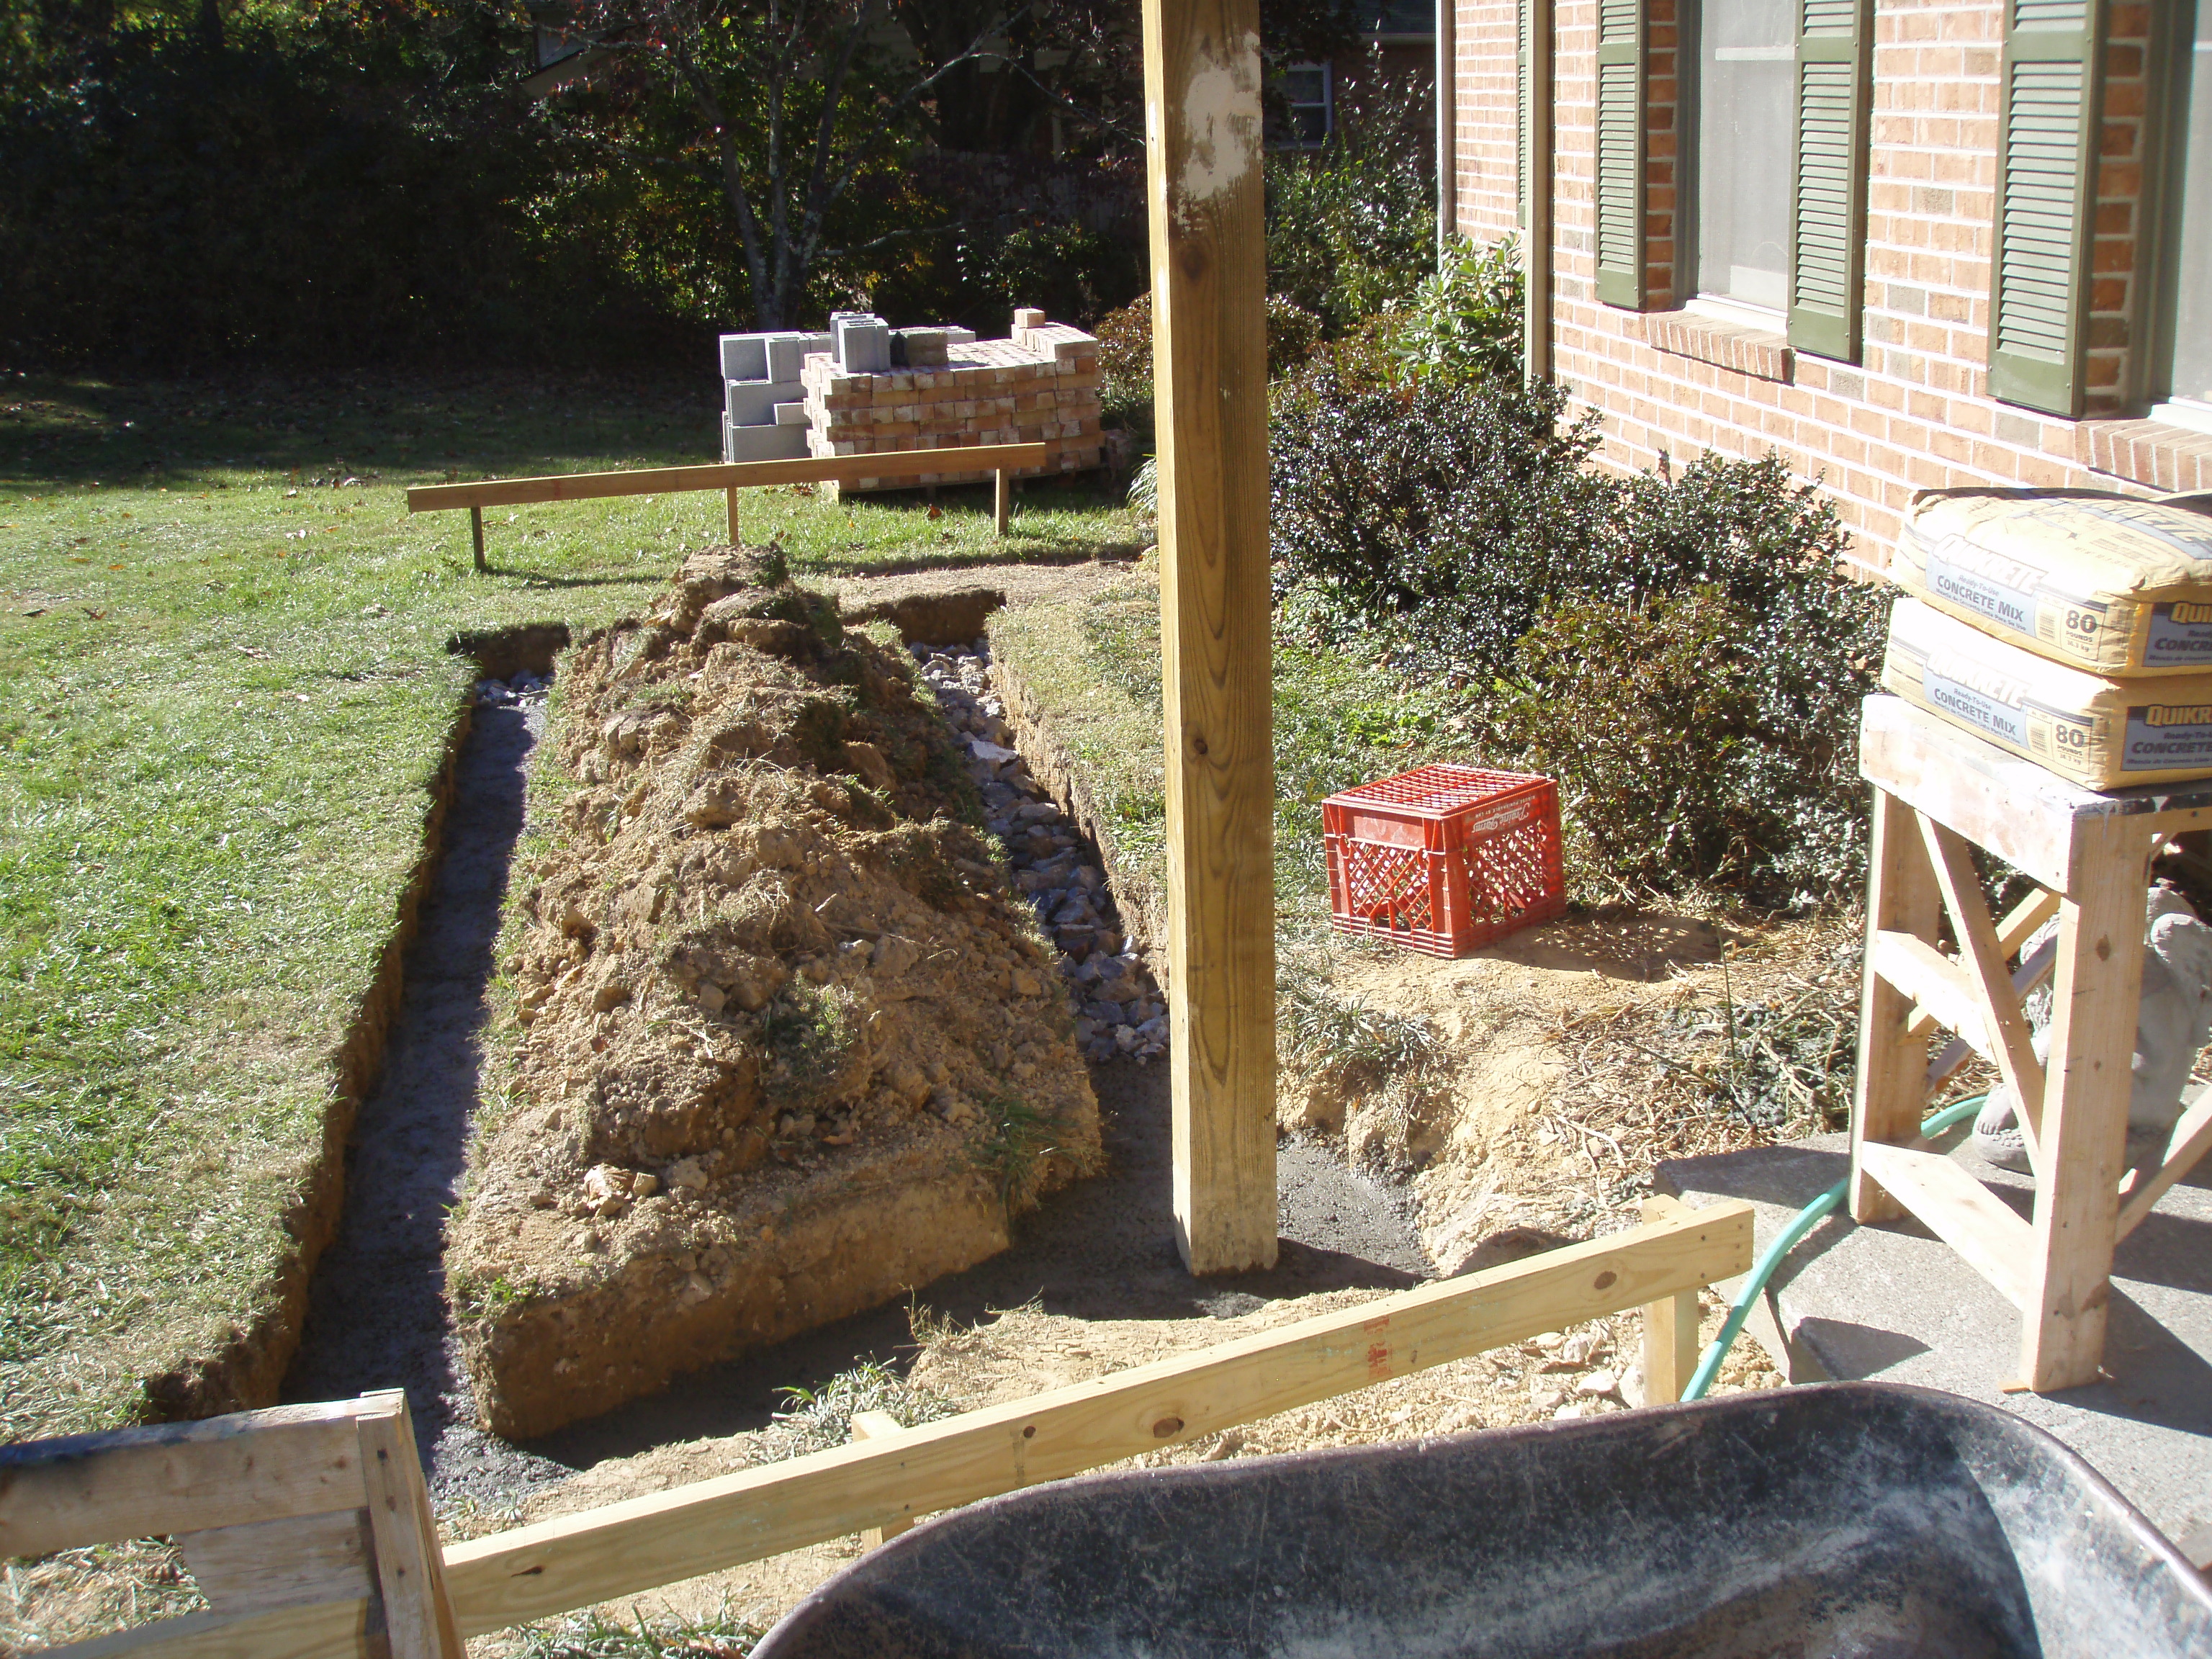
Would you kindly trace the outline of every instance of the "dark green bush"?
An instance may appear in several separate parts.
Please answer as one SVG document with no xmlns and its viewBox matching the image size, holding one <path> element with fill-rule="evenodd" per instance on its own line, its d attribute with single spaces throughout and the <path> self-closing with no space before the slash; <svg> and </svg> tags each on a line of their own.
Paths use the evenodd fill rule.
<svg viewBox="0 0 2212 1659">
<path fill-rule="evenodd" d="M 1727 888 L 1765 900 L 1816 901 L 1856 885 L 1863 866 L 1863 804 L 1854 769 L 1856 706 L 1874 684 L 1886 612 L 1882 595 L 1839 573 L 1845 538 L 1832 507 L 1771 455 L 1753 462 L 1708 454 L 1687 467 L 1619 478 L 1592 471 L 1595 417 L 1561 428 L 1565 393 L 1502 376 L 1427 376 L 1410 386 L 1357 381 L 1325 362 L 1297 380 L 1281 399 L 1273 428 L 1273 535 L 1285 624 L 1314 637 L 1365 635 L 1404 672 L 1462 688 L 1495 762 L 1556 775 L 1591 878 L 1635 893 L 1692 884 Z"/>
<path fill-rule="evenodd" d="M 1331 357 L 1295 379 L 1279 397 L 1272 437 L 1272 530 L 1281 593 L 1299 590 L 1302 612 L 1322 625 L 1376 627 L 1394 635 L 1420 668 L 1486 684 L 1509 672 L 1513 649 L 1550 594 L 1562 592 L 1606 526 L 1616 486 L 1584 465 L 1598 441 L 1595 416 L 1561 428 L 1566 396 L 1554 386 L 1433 377 L 1409 386 L 1353 381 Z"/>
</svg>

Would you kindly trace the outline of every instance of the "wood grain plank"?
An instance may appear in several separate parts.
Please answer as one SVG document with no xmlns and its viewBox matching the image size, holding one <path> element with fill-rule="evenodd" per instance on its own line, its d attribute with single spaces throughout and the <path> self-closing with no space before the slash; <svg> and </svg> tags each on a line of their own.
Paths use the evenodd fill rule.
<svg viewBox="0 0 2212 1659">
<path fill-rule="evenodd" d="M 2002 957 L 2008 959 L 2016 956 L 2027 939 L 2057 913 L 2061 901 L 2058 894 L 2039 887 L 2014 908 L 1996 925 L 1996 937 Z M 1907 1030 L 1908 1037 L 1921 1038 L 1930 1036 L 1939 1023 L 1929 1011 L 1915 1007 Z M 2024 983 L 2014 978 L 2015 996 L 2024 995 L 2039 979 Z"/>
<path fill-rule="evenodd" d="M 1551 1330 L 1654 1302 L 1749 1270 L 1753 1258 L 1751 1206 L 1738 1202 L 1714 1206 L 1488 1271 L 1428 1285 L 1185 1356 L 908 1430 L 890 1442 L 854 1444 L 454 1546 L 446 1552 L 445 1574 L 463 1633 L 471 1636 L 878 1526 L 1068 1475 Z"/>
<path fill-rule="evenodd" d="M 403 1390 L 367 1397 L 381 1401 L 386 1409 L 357 1419 L 377 1581 L 392 1659 L 464 1659 L 465 1650 L 443 1579 L 441 1553 L 421 1468 L 414 1431 Z"/>
<path fill-rule="evenodd" d="M 2018 1308 L 2024 1306 L 2028 1293 L 2027 1256 L 2033 1244 L 2030 1225 L 1966 1170 L 1942 1154 L 1870 1143 L 1862 1154 L 1875 1181 Z"/>
<path fill-rule="evenodd" d="M 2025 1310 L 2021 1375 L 2036 1392 L 2059 1390 L 2096 1380 L 2104 1349 L 2133 1054 L 2137 1021 L 2151 840 L 2141 819 L 2114 816 L 2085 819 L 2079 824 L 2062 909 L 2044 1105 L 2043 1159 L 2038 1175 L 2029 1294 Z"/>
<path fill-rule="evenodd" d="M 2039 1164 L 2039 1134 L 2045 1083 L 2044 1067 L 2033 1052 L 2032 1036 L 2004 965 L 2004 951 L 1990 917 L 1966 843 L 1955 832 L 1922 814 L 1917 816 L 1942 898 L 1961 947 L 1960 975 L 1967 981 L 1992 1058 L 2014 1095 L 2019 1122 L 2031 1164 Z"/>
<path fill-rule="evenodd" d="M 1047 464 L 1047 445 L 1039 443 L 955 447 L 840 457 L 605 471 L 410 487 L 406 493 L 410 513 L 486 507 L 808 483 L 852 483 L 868 478 L 907 478 L 933 473 L 1038 469 Z"/>
<path fill-rule="evenodd" d="M 1179 1251 L 1194 1273 L 1216 1273 L 1271 1266 L 1276 1258 L 1274 929 L 1264 185 L 1257 0 L 1144 0 L 1143 18 L 1154 331 L 1165 747 L 1174 1212 Z"/>
<path fill-rule="evenodd" d="M 192 1614 L 139 1626 L 105 1638 L 40 1650 L 41 1659 L 390 1659 L 390 1653 L 370 1601 L 357 1600 L 294 1606 L 237 1618 L 216 1613 Z"/>
<path fill-rule="evenodd" d="M 1867 913 L 1869 931 L 1851 1125 L 1850 1210 L 1860 1223 L 1893 1219 L 1899 1208 L 1869 1175 L 1859 1153 L 1867 1143 L 1901 1143 L 1917 1137 L 1923 1105 L 1923 1047 L 1906 1040 L 1906 1027 L 1916 998 L 1877 972 L 1881 940 L 1887 933 L 1914 937 L 1934 933 L 1942 902 L 1911 806 L 1884 787 L 1875 790 Z"/>
<path fill-rule="evenodd" d="M 1914 1006 L 1930 1009 L 1939 1024 L 1952 1030 L 1986 1059 L 1991 1053 L 1976 988 L 1966 969 L 1945 957 L 1922 937 L 1901 930 L 1881 929 L 1872 934 L 1869 943 L 1869 966 Z"/>
<path fill-rule="evenodd" d="M 0 1448 L 0 1556 L 34 1556 L 83 1544 L 155 1534 L 173 1534 L 363 1506 L 365 1497 L 353 1424 L 358 1401 L 247 1413 L 190 1424 L 159 1425 Z"/>
<path fill-rule="evenodd" d="M 2126 1237 L 2146 1219 L 2160 1197 L 2212 1152 L 2212 1089 L 2209 1089 L 2174 1126 L 2159 1168 L 2130 1194 L 2118 1215 L 2115 1243 Z"/>
<path fill-rule="evenodd" d="M 185 1534 L 177 1540 L 193 1578 L 215 1612 L 226 1614 L 255 1613 L 320 1601 L 365 1600 L 374 1593 L 368 1514 L 364 1509 L 242 1524 Z"/>
</svg>

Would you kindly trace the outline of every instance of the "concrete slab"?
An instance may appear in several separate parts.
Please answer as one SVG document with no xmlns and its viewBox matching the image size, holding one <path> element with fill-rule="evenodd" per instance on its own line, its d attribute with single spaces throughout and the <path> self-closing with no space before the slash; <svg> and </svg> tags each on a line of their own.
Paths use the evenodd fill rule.
<svg viewBox="0 0 2212 1659">
<path fill-rule="evenodd" d="M 2212 1561 L 2212 1159 L 2169 1192 L 2117 1254 L 2104 1382 L 2049 1396 L 2002 1391 L 2017 1375 L 2021 1317 L 2007 1300 L 1917 1222 L 1858 1228 L 1840 1215 L 1826 1220 L 1783 1262 L 1750 1328 L 1793 1382 L 1871 1378 L 1933 1387 L 2001 1406 L 2052 1433 L 2087 1460 L 2201 1566 Z M 1762 1250 L 1798 1210 L 1848 1173 L 1847 1138 L 1838 1134 L 1795 1144 L 1659 1164 L 1656 1184 L 1695 1206 L 1730 1197 L 1753 1201 Z M 2033 1207 L 2030 1179 L 1990 1167 L 1973 1152 L 1963 1125 L 1937 1143 L 2025 1218 Z"/>
</svg>

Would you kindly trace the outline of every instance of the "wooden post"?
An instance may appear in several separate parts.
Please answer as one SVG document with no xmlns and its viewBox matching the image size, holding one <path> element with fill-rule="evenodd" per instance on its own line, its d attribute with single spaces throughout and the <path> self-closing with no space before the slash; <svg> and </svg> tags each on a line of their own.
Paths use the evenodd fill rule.
<svg viewBox="0 0 2212 1659">
<path fill-rule="evenodd" d="M 1861 1224 L 1896 1219 L 1903 1210 L 1864 1168 L 1859 1148 L 1866 1141 L 1902 1145 L 1916 1139 L 1927 1098 L 1925 1042 L 1908 1040 L 1913 1000 L 1874 970 L 1875 951 L 1884 932 L 1933 937 L 1942 902 L 1913 808 L 1883 788 L 1875 790 L 1868 913 L 1868 965 L 1863 974 L 1856 1103 L 1852 1118 L 1851 1215 Z"/>
<path fill-rule="evenodd" d="M 2104 1347 L 2134 1042 L 2138 1017 L 2149 847 L 2136 819 L 2107 813 L 2077 823 L 2061 915 L 2033 1220 L 2034 1248 L 2027 1262 L 2021 1358 L 2022 1379 L 2038 1394 L 2095 1382 Z"/>
<path fill-rule="evenodd" d="M 732 485 L 726 489 L 726 504 L 728 541 L 733 549 L 741 546 L 738 501 L 738 494 L 737 486 Z"/>
<path fill-rule="evenodd" d="M 443 1577 L 442 1553 L 428 1497 L 404 1392 L 392 1389 L 363 1396 L 386 1405 L 386 1410 L 364 1413 L 356 1419 L 377 1576 L 392 1659 L 465 1659 L 465 1650 Z"/>
<path fill-rule="evenodd" d="M 1182 1258 L 1194 1274 L 1271 1266 L 1276 1258 L 1275 1091 L 1267 416 L 1260 37 L 1257 0 L 1143 0 L 1148 192 L 1153 282 L 1166 766 L 1174 1212 Z"/>
<path fill-rule="evenodd" d="M 1002 538 L 1007 534 L 1010 522 L 1012 475 L 1009 469 L 1000 468 L 994 473 L 994 523 L 996 534 Z"/>
<path fill-rule="evenodd" d="M 480 574 L 488 570 L 485 556 L 483 517 L 481 507 L 471 507 L 470 510 L 473 547 L 474 568 Z"/>
<path fill-rule="evenodd" d="M 851 1439 L 855 1442 L 895 1437 L 905 1430 L 890 1413 L 877 1409 L 855 1413 L 851 1419 Z M 879 1528 L 865 1528 L 860 1534 L 864 1546 L 872 1549 L 911 1528 L 915 1522 L 911 1517 L 887 1522 Z"/>
<path fill-rule="evenodd" d="M 1700 1358 L 1700 1297 L 1693 1289 L 1661 1298 L 1643 1308 L 1643 1355 L 1645 1404 L 1653 1406 L 1680 1401 L 1694 1373 Z M 1664 1194 L 1644 1200 L 1639 1208 L 1646 1223 L 1686 1220 L 1692 1212 L 1680 1200 Z"/>
</svg>

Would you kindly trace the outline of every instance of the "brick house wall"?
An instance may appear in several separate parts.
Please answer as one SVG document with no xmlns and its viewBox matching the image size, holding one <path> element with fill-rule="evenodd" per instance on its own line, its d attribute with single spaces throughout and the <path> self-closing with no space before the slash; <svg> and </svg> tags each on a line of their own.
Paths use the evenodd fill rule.
<svg viewBox="0 0 2212 1659">
<path fill-rule="evenodd" d="M 2109 9 L 2093 212 L 2095 236 L 2084 362 L 2085 418 L 2066 420 L 1993 398 L 1989 368 L 2003 6 L 1996 0 L 1875 5 L 1864 266 L 1863 345 L 1855 363 L 1792 350 L 1782 335 L 1681 308 L 1691 276 L 1676 266 L 1676 0 L 1647 0 L 1646 310 L 1601 304 L 1595 296 L 1597 0 L 1558 0 L 1554 15 L 1553 369 L 1576 400 L 1602 413 L 1604 459 L 1620 467 L 1650 467 L 1664 453 L 1683 463 L 1707 448 L 1747 458 L 1777 451 L 1793 471 L 1831 493 L 1868 562 L 1884 562 L 1912 493 L 1923 488 L 1998 484 L 2160 492 L 2212 489 L 2212 435 L 2140 418 L 2149 218 L 2143 211 L 2150 8 L 2138 0 L 2115 0 Z M 1516 6 L 1494 0 L 1457 0 L 1457 225 L 1465 234 L 1492 240 L 1516 223 Z"/>
</svg>

